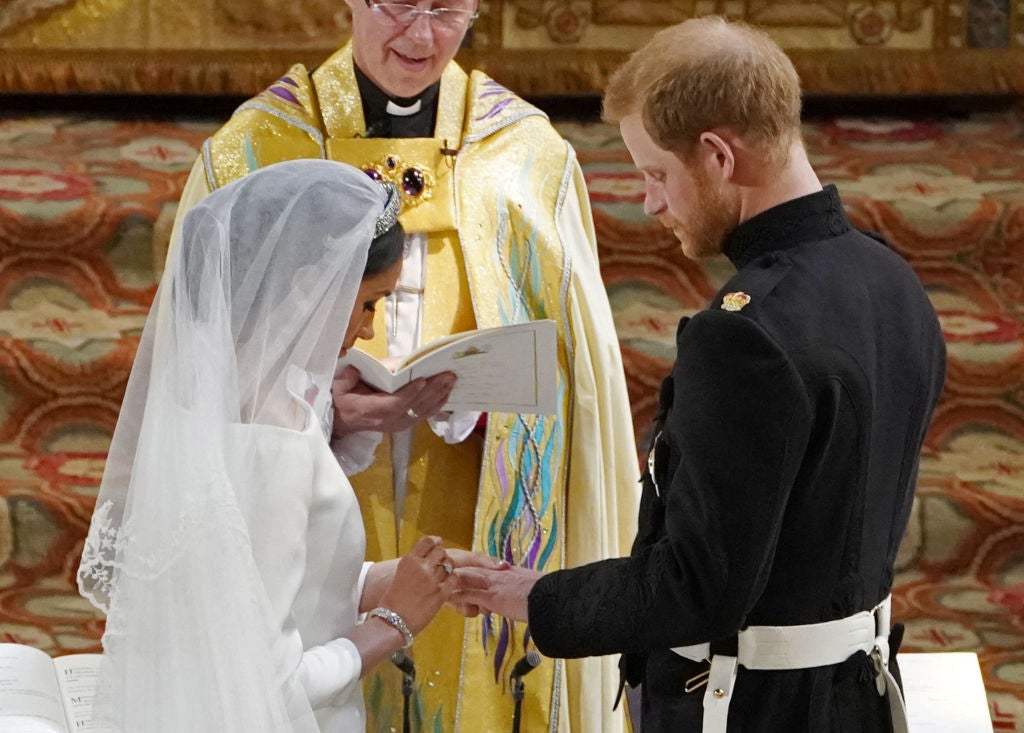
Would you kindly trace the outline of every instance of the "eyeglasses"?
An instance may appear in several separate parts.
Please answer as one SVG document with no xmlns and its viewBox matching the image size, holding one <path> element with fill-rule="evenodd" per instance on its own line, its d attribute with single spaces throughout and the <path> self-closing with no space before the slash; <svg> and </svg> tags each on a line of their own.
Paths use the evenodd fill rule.
<svg viewBox="0 0 1024 733">
<path fill-rule="evenodd" d="M 370 0 L 365 0 L 368 8 L 372 11 L 372 15 L 380 25 L 405 28 L 409 26 L 420 16 L 426 16 L 435 30 L 456 32 L 467 29 L 478 16 L 477 12 L 466 9 L 443 7 L 426 10 L 420 9 L 414 5 L 404 2 L 374 2 Z"/>
</svg>

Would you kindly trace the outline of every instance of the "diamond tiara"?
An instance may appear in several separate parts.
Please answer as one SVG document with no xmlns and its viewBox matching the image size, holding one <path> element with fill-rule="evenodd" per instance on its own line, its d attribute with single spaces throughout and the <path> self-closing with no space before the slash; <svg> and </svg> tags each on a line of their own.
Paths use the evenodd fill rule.
<svg viewBox="0 0 1024 733">
<path fill-rule="evenodd" d="M 401 200 L 400 193 L 396 185 L 387 181 L 379 181 L 379 183 L 384 190 L 387 198 L 383 211 L 376 221 L 375 227 L 374 238 L 378 237 L 390 230 L 396 223 L 398 219 L 401 207 Z"/>
</svg>

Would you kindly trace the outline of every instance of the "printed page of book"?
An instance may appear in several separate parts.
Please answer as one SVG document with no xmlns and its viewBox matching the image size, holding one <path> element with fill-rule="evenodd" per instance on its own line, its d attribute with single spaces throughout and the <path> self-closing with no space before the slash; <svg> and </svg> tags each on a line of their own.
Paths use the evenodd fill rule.
<svg viewBox="0 0 1024 733">
<path fill-rule="evenodd" d="M 545 320 L 471 331 L 447 336 L 425 345 L 406 359 L 404 365 L 394 373 L 385 364 L 357 348 L 353 348 L 338 362 L 336 374 L 349 364 L 358 368 L 365 383 L 376 389 L 390 393 L 420 377 L 428 377 L 450 370 L 457 375 L 457 383 L 443 410 L 551 414 L 556 411 L 557 347 L 557 327 L 553 320 Z"/>
<path fill-rule="evenodd" d="M 914 733 L 993 733 L 993 728 L 988 703 L 976 654 L 965 652 L 944 653 L 899 653 L 897 658 L 903 681 L 908 717 L 908 727 Z"/>
<path fill-rule="evenodd" d="M 416 359 L 403 370 L 409 372 L 410 380 L 452 370 L 457 376 L 457 382 L 444 409 L 451 411 L 472 411 L 553 414 L 556 409 L 557 330 L 554 321 L 542 320 L 475 332 L 471 335 L 445 344 Z"/>
<path fill-rule="evenodd" d="M 92 710 L 100 664 L 103 655 L 97 654 L 75 654 L 59 657 L 53 660 L 67 718 L 68 730 L 72 733 L 116 733 L 112 727 L 93 722 Z"/>
<path fill-rule="evenodd" d="M 52 658 L 43 651 L 26 645 L 5 643 L 0 645 L 0 730 L 8 731 L 15 730 L 21 733 L 67 733 L 66 720 Z"/>
</svg>

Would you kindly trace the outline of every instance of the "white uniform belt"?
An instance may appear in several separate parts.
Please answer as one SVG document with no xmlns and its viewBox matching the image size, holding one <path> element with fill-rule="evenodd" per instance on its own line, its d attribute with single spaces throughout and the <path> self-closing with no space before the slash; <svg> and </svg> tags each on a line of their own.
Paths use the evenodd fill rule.
<svg viewBox="0 0 1024 733">
<path fill-rule="evenodd" d="M 738 633 L 738 663 L 748 669 L 759 670 L 784 670 L 826 666 L 841 663 L 858 651 L 869 653 L 873 649 L 877 635 L 875 617 L 870 611 L 863 611 L 846 618 L 814 624 L 787 626 L 751 626 Z M 710 659 L 710 643 L 672 648 L 676 654 L 695 661 Z"/>
<path fill-rule="evenodd" d="M 821 623 L 789 626 L 752 626 L 738 632 L 738 651 L 736 657 L 719 654 L 712 656 L 709 643 L 672 648 L 673 652 L 692 661 L 711 660 L 711 668 L 706 674 L 707 689 L 705 693 L 703 733 L 725 733 L 729 703 L 731 699 L 738 664 L 752 670 L 781 670 L 820 667 L 841 663 L 857 652 L 862 651 L 871 655 L 876 665 L 876 683 L 880 695 L 888 694 L 895 733 L 906 732 L 905 713 L 901 692 L 887 668 L 889 656 L 888 636 L 891 618 L 891 595 L 870 611 L 862 611 L 845 618 Z M 687 683 L 687 691 L 696 690 L 705 680 L 695 678 Z"/>
</svg>

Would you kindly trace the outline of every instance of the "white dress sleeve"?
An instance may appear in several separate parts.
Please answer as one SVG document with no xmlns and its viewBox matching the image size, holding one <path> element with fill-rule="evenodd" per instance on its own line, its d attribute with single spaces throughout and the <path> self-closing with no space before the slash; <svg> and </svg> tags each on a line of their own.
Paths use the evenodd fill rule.
<svg viewBox="0 0 1024 733">
<path fill-rule="evenodd" d="M 254 556 L 268 594 L 279 635 L 272 648 L 275 661 L 282 674 L 299 682 L 313 710 L 345 705 L 349 699 L 361 698 L 362 659 L 354 643 L 342 635 L 356 624 L 359 595 L 369 563 L 364 564 L 361 525 L 357 526 L 360 541 L 347 543 L 338 539 L 356 533 L 351 521 L 361 522 L 350 487 L 332 459 L 326 445 L 318 446 L 324 440 L 307 432 L 268 430 L 263 444 L 261 465 L 250 468 L 261 473 L 261 485 L 274 488 L 250 507 L 248 520 Z M 325 466 L 324 453 L 332 466 Z"/>
<path fill-rule="evenodd" d="M 327 707 L 335 702 L 340 693 L 349 692 L 354 688 L 357 695 L 362 693 L 359 683 L 362 666 L 361 657 L 354 643 L 348 639 L 342 637 L 303 652 L 301 665 L 298 670 L 299 681 L 305 691 L 311 707 L 315 710 Z"/>
</svg>

